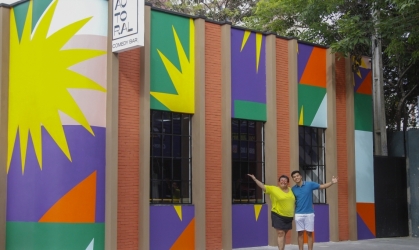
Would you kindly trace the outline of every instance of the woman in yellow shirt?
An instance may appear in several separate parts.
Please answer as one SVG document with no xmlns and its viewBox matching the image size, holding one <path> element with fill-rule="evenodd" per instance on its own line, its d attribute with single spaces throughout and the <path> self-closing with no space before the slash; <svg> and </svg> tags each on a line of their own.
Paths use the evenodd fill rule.
<svg viewBox="0 0 419 250">
<path fill-rule="evenodd" d="M 292 222 L 294 214 L 295 206 L 295 197 L 291 189 L 288 185 L 289 181 L 288 177 L 284 175 L 280 176 L 278 180 L 278 186 L 264 185 L 263 183 L 256 179 L 254 175 L 248 174 L 263 191 L 270 196 L 271 201 L 272 205 L 271 216 L 272 222 L 272 226 L 276 229 L 278 237 L 278 250 L 285 250 L 285 237 L 288 231 L 288 230 L 292 229 Z"/>
</svg>

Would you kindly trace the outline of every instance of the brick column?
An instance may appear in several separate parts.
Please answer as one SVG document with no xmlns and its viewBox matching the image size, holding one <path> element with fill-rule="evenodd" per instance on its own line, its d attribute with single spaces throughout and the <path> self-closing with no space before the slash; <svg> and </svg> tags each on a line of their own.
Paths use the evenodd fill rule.
<svg viewBox="0 0 419 250">
<path fill-rule="evenodd" d="M 205 222 L 206 238 L 206 249 L 211 250 L 222 249 L 224 248 L 222 240 L 223 228 L 223 209 L 231 212 L 231 209 L 224 208 L 222 203 L 223 193 L 229 192 L 223 189 L 222 181 L 224 177 L 222 171 L 223 158 L 222 157 L 224 148 L 222 144 L 222 63 L 222 51 L 221 26 L 218 24 L 206 22 L 205 27 L 206 46 L 205 50 L 205 137 L 205 183 L 206 189 L 205 193 L 206 201 L 205 212 L 206 218 Z"/>
<path fill-rule="evenodd" d="M 291 126 L 294 115 L 297 114 L 298 104 L 291 109 L 291 102 L 296 100 L 290 100 L 291 90 L 295 90 L 291 85 L 293 83 L 295 87 L 298 82 L 290 83 L 289 55 L 289 41 L 282 38 L 277 38 L 276 41 L 276 105 L 277 135 L 277 150 L 278 154 L 277 159 L 277 169 L 278 175 L 284 174 L 290 177 L 290 186 L 294 185 L 290 176 L 292 167 L 291 166 L 291 147 Z M 290 244 L 291 240 L 291 235 L 296 233 L 292 229 L 287 233 L 286 244 Z M 290 111 L 295 108 L 295 114 Z M 298 125 L 294 124 L 298 130 Z M 296 135 L 298 141 L 298 132 Z"/>
<path fill-rule="evenodd" d="M 326 73 L 327 109 L 327 128 L 325 134 L 326 156 L 326 178 L 325 182 L 331 181 L 332 176 L 338 176 L 338 169 L 346 166 L 337 165 L 337 141 L 336 137 L 337 133 L 337 127 L 336 122 L 338 114 L 337 115 L 336 98 L 335 64 L 335 56 L 331 53 L 331 49 L 327 49 L 326 54 Z M 339 241 L 339 224 L 340 220 L 338 206 L 338 194 L 340 191 L 338 186 L 334 186 L 326 190 L 326 197 L 329 208 L 330 241 Z"/>
</svg>

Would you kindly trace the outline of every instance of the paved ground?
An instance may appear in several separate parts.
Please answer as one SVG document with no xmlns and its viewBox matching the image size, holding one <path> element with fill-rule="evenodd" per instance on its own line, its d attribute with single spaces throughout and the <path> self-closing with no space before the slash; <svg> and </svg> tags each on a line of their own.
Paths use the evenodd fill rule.
<svg viewBox="0 0 419 250">
<path fill-rule="evenodd" d="M 415 250 L 419 250 L 419 238 L 404 237 L 406 238 L 383 238 L 367 240 L 353 241 L 334 242 L 320 243 L 314 243 L 314 250 L 330 249 L 345 250 L 368 250 L 372 249 L 377 250 Z M 266 246 L 268 247 L 242 248 L 234 249 L 236 250 L 277 250 L 277 247 L 272 247 Z M 298 250 L 298 246 L 294 245 L 286 245 L 285 250 Z M 305 245 L 304 250 L 308 250 L 307 245 Z"/>
</svg>

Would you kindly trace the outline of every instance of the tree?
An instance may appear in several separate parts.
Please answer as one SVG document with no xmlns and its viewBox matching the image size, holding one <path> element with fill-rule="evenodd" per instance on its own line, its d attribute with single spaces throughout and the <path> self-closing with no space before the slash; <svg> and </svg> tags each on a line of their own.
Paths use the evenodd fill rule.
<svg viewBox="0 0 419 250">
<path fill-rule="evenodd" d="M 249 17 L 252 13 L 253 8 L 256 4 L 257 0 L 209 0 L 211 1 L 203 0 L 184 0 L 180 1 L 172 0 L 150 0 L 149 2 L 153 4 L 154 6 L 182 13 L 198 16 L 205 16 L 209 19 L 222 22 L 224 21 L 228 21 L 235 25 L 243 25 L 242 18 Z"/>
<path fill-rule="evenodd" d="M 417 97 L 419 94 L 419 75 L 416 69 L 419 67 L 419 18 L 419 0 L 395 0 L 391 2 L 393 8 L 382 11 L 383 16 L 381 21 L 378 26 L 386 47 L 384 57 L 386 61 L 384 73 L 386 77 L 385 92 L 387 98 L 386 102 L 387 118 L 387 122 L 389 130 L 405 130 L 409 127 L 416 127 L 417 125 L 415 112 L 418 112 L 417 107 Z"/>
<path fill-rule="evenodd" d="M 373 34 L 377 34 L 382 43 L 383 47 L 385 86 L 384 91 L 386 102 L 386 117 L 390 128 L 400 130 L 403 123 L 403 130 L 409 125 L 415 125 L 414 119 L 409 119 L 416 101 L 418 80 L 416 70 L 418 65 L 419 51 L 419 0 L 331 0 L 327 1 L 319 0 L 261 0 L 254 9 L 254 15 L 245 18 L 245 24 L 250 27 L 266 31 L 272 31 L 284 36 L 292 36 L 304 40 L 324 45 L 330 46 L 333 52 L 338 52 L 345 56 L 350 56 L 355 59 L 352 66 L 353 70 L 357 70 L 361 56 L 371 56 L 371 38 Z M 372 13 L 378 13 L 377 18 L 373 18 Z"/>
</svg>

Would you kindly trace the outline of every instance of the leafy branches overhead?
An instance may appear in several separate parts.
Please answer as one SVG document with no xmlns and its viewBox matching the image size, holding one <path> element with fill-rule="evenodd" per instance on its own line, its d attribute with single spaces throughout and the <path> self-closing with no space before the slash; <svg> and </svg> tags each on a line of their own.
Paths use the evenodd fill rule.
<svg viewBox="0 0 419 250">
<path fill-rule="evenodd" d="M 256 29 L 273 31 L 280 35 L 287 36 L 296 37 L 303 40 L 320 44 L 330 46 L 334 52 L 339 52 L 346 56 L 354 56 L 359 60 L 361 56 L 370 54 L 370 38 L 374 30 L 371 14 L 372 0 L 360 1 L 336 0 L 323 1 L 325 0 L 261 0 L 255 9 L 254 15 L 245 19 L 248 26 Z"/>
<path fill-rule="evenodd" d="M 239 25 L 243 24 L 243 18 L 248 17 L 252 14 L 252 10 L 256 5 L 257 0 L 210 0 L 212 1 L 204 0 L 184 0 L 180 1 L 174 0 L 151 0 L 147 2 L 154 4 L 154 6 L 178 12 L 197 16 L 201 15 L 206 17 L 212 20 L 219 21 L 228 21 L 235 25 Z"/>
<path fill-rule="evenodd" d="M 257 5 L 252 16 L 245 18 L 246 25 L 256 29 L 273 31 L 280 35 L 296 37 L 300 39 L 328 46 L 335 52 L 355 58 L 352 69 L 357 71 L 358 63 L 362 56 L 371 56 L 372 47 L 381 41 L 383 50 L 384 90 L 386 102 L 387 123 L 390 128 L 400 130 L 402 126 L 415 125 L 414 106 L 417 102 L 419 78 L 416 72 L 419 65 L 419 0 L 280 0 L 261 0 Z M 373 34 L 380 40 L 371 40 Z"/>
</svg>

